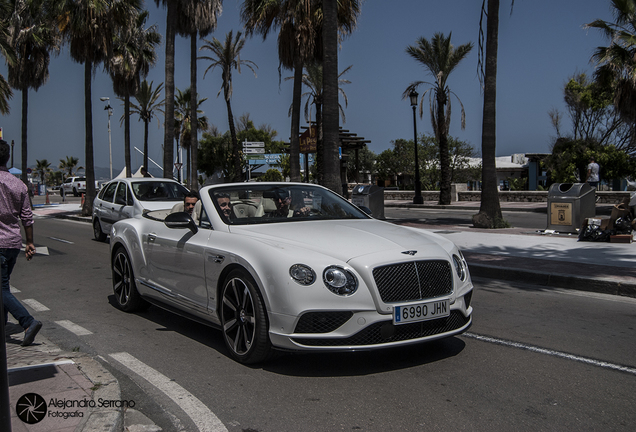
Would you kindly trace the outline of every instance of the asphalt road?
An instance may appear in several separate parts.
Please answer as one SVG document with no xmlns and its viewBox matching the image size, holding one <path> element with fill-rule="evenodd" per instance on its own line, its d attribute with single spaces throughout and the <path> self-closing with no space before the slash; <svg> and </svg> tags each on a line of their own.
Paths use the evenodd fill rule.
<svg viewBox="0 0 636 432">
<path fill-rule="evenodd" d="M 48 255 L 38 254 L 30 263 L 20 258 L 10 282 L 21 291 L 19 299 L 34 299 L 49 309 L 33 314 L 44 322 L 43 334 L 66 350 L 88 352 L 104 363 L 121 381 L 122 399 L 134 401 L 136 408 L 155 421 L 165 431 L 225 430 L 262 432 L 364 430 L 442 431 L 633 430 L 636 423 L 636 329 L 636 300 L 487 280 L 475 280 L 474 323 L 468 334 L 429 344 L 385 351 L 326 354 L 285 354 L 269 363 L 251 368 L 232 361 L 227 355 L 220 332 L 153 307 L 141 314 L 125 314 L 113 306 L 107 243 L 95 242 L 89 223 L 38 218 L 35 227 L 36 247 L 47 247 Z"/>
</svg>

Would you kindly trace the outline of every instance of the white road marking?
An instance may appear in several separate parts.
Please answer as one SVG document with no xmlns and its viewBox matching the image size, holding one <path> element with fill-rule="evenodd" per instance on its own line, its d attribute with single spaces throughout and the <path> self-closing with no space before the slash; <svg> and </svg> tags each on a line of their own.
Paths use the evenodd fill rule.
<svg viewBox="0 0 636 432">
<path fill-rule="evenodd" d="M 527 350 L 533 352 L 562 358 L 587 364 L 594 366 L 605 368 L 636 375 L 636 368 L 619 365 L 607 362 L 557 351 L 538 347 L 521 343 L 479 335 L 471 333 L 464 333 L 463 336 L 481 341 Z"/>
<path fill-rule="evenodd" d="M 50 239 L 64 243 L 70 244 L 74 244 L 74 242 L 58 238 L 53 237 L 49 237 L 49 239 Z"/>
<path fill-rule="evenodd" d="M 41 247 L 36 247 L 36 255 L 44 255 L 49 256 L 49 254 L 48 247 L 44 246 L 39 246 Z M 20 251 L 25 251 L 25 247 L 24 243 Z"/>
<path fill-rule="evenodd" d="M 110 354 L 110 356 L 146 380 L 160 390 L 181 407 L 194 423 L 201 432 L 227 432 L 227 429 L 221 421 L 197 398 L 175 382 L 159 372 L 148 366 L 131 355 L 125 352 Z"/>
<path fill-rule="evenodd" d="M 33 299 L 26 299 L 21 302 L 27 305 L 35 311 L 38 312 L 42 312 L 47 311 L 50 309 L 39 302 Z"/>
<path fill-rule="evenodd" d="M 68 330 L 78 336 L 81 336 L 93 334 L 92 332 L 68 320 L 62 320 L 60 321 L 55 321 L 55 323 Z"/>
<path fill-rule="evenodd" d="M 11 284 L 10 287 L 10 292 L 13 293 L 20 293 L 21 291 L 13 286 Z"/>
</svg>

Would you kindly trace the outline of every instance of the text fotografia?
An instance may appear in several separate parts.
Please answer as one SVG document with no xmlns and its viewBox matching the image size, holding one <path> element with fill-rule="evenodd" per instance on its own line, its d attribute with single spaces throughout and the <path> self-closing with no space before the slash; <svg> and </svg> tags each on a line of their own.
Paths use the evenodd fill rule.
<svg viewBox="0 0 636 432">
<path fill-rule="evenodd" d="M 68 399 L 51 398 L 48 405 L 49 409 L 53 407 L 59 409 L 88 408 L 134 408 L 136 403 L 132 400 L 110 400 L 99 398 L 97 400 L 87 399 L 76 400 Z"/>
</svg>

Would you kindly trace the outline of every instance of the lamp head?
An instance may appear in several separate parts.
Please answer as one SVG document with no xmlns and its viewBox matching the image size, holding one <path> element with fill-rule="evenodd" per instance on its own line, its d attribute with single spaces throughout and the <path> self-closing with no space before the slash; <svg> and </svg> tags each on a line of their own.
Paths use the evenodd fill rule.
<svg viewBox="0 0 636 432">
<path fill-rule="evenodd" d="M 108 101 L 109 99 L 109 97 L 100 97 L 100 100 L 103 101 Z"/>
<path fill-rule="evenodd" d="M 418 94 L 413 88 L 409 94 L 410 102 L 411 106 L 416 106 L 417 104 Z"/>
</svg>

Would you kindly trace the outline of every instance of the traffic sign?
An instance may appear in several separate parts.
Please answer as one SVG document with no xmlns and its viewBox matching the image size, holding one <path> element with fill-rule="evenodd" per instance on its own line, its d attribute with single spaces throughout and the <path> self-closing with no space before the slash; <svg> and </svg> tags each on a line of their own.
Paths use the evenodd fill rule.
<svg viewBox="0 0 636 432">
<path fill-rule="evenodd" d="M 263 148 L 244 148 L 243 151 L 247 154 L 263 154 L 265 153 L 265 149 Z"/>
<path fill-rule="evenodd" d="M 243 147 L 246 148 L 261 148 L 265 146 L 265 143 L 263 142 L 249 142 L 245 141 L 247 142 L 243 142 Z"/>
</svg>

